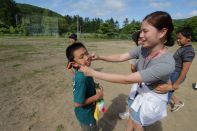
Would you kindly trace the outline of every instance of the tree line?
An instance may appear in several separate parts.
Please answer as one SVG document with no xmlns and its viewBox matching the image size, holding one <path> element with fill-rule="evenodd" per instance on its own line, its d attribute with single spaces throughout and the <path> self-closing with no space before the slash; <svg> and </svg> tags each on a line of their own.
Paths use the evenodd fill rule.
<svg viewBox="0 0 197 131">
<path fill-rule="evenodd" d="M 128 38 L 131 33 L 136 31 L 140 29 L 140 21 L 130 20 L 126 17 L 121 28 L 118 21 L 111 18 L 104 20 L 97 18 L 90 19 L 89 17 L 83 18 L 77 15 L 72 16 L 68 15 L 63 16 L 57 13 L 50 10 L 26 4 L 21 4 L 17 3 L 13 0 L 0 0 L 0 34 L 8 34 L 31 35 L 56 35 L 61 36 L 67 34 L 74 33 L 78 32 L 82 34 L 94 34 L 93 37 L 106 38 Z M 193 28 L 194 32 L 194 40 L 197 40 L 197 16 L 188 19 L 178 20 L 174 20 L 175 30 L 184 26 L 189 26 Z M 85 36 L 88 37 L 88 35 Z"/>
</svg>

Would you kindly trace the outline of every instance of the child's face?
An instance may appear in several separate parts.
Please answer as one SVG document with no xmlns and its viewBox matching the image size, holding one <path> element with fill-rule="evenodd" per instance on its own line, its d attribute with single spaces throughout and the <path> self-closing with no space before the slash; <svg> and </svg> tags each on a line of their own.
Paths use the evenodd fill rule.
<svg viewBox="0 0 197 131">
<path fill-rule="evenodd" d="M 75 40 L 71 38 L 69 38 L 69 43 L 72 44 L 76 41 Z"/>
<path fill-rule="evenodd" d="M 187 44 L 189 44 L 187 43 L 191 40 L 190 39 L 184 36 L 180 33 L 179 32 L 176 36 L 176 40 L 178 44 L 178 45 L 183 46 Z"/>
<path fill-rule="evenodd" d="M 80 65 L 84 66 L 88 66 L 88 68 L 91 64 L 91 58 L 88 52 L 85 48 L 82 47 L 80 48 L 75 51 L 74 52 L 74 60 L 72 66 L 77 67 L 81 66 Z"/>
</svg>

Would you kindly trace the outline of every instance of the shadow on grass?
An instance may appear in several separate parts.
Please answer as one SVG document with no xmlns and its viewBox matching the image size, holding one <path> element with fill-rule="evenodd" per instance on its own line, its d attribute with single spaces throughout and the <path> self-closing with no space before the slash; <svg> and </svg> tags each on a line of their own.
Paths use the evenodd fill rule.
<svg viewBox="0 0 197 131">
<path fill-rule="evenodd" d="M 147 126 L 145 127 L 145 131 L 162 131 L 162 123 L 159 121 L 157 121 L 157 122 L 149 126 Z"/>
<path fill-rule="evenodd" d="M 125 94 L 121 94 L 119 95 L 115 98 L 112 100 L 112 104 L 108 107 L 107 111 L 104 115 L 99 121 L 98 123 L 99 131 L 113 131 L 113 129 L 114 129 L 116 125 L 118 120 L 120 119 L 118 115 L 120 113 L 125 111 L 126 109 L 127 104 L 126 101 L 128 96 L 124 95 Z"/>
<path fill-rule="evenodd" d="M 126 111 L 126 107 L 127 105 L 126 101 L 128 97 L 127 95 L 121 94 L 119 95 L 115 98 L 112 100 L 112 104 L 108 107 L 107 111 L 104 115 L 99 121 L 98 123 L 99 131 L 113 131 L 116 125 L 118 120 L 120 120 L 119 116 L 118 115 L 119 113 L 124 112 Z M 147 126 L 145 127 L 145 131 L 162 131 L 162 123 L 159 121 L 149 126 Z"/>
</svg>

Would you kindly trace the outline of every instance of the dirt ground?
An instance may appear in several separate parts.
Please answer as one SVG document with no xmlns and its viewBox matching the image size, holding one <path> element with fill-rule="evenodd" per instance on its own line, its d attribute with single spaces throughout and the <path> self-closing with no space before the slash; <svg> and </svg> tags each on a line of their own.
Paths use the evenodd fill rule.
<svg viewBox="0 0 197 131">
<path fill-rule="evenodd" d="M 0 131 L 79 131 L 80 127 L 78 122 L 75 117 L 73 110 L 72 93 L 73 90 L 71 78 L 65 68 L 66 63 L 65 58 L 65 49 L 67 45 L 63 38 L 7 38 L 0 38 Z M 179 98 L 186 103 L 184 107 L 175 113 L 171 113 L 168 106 L 168 116 L 162 120 L 146 128 L 146 131 L 197 131 L 197 106 L 196 102 L 197 98 L 197 90 L 192 90 L 192 83 L 197 82 L 197 56 L 192 64 L 186 79 L 179 90 L 176 93 Z M 98 80 L 95 80 L 104 86 L 104 97 L 107 107 L 107 111 L 98 123 L 99 125 L 100 131 L 126 131 L 127 120 L 120 120 L 117 114 L 126 110 L 126 100 L 130 89 L 130 85 L 115 84 Z M 90 42 L 84 42 L 90 52 L 95 52 L 99 54 L 108 54 L 123 53 L 129 51 L 134 45 L 134 43 L 127 41 L 112 41 Z M 101 61 L 95 61 L 92 65 L 93 68 L 106 72 L 125 74 L 130 73 L 130 67 L 129 62 L 117 63 L 109 63 Z M 175 46 L 169 49 L 173 52 L 179 47 Z M 197 49 L 197 43 L 193 48 Z"/>
</svg>

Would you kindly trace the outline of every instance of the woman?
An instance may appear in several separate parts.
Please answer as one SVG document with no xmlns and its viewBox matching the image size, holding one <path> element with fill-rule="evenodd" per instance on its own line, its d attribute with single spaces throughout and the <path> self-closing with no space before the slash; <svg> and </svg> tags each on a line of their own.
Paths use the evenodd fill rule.
<svg viewBox="0 0 197 131">
<path fill-rule="evenodd" d="M 87 67 L 81 66 L 80 70 L 84 72 L 86 75 L 95 77 L 95 78 L 115 83 L 129 84 L 134 83 L 140 83 L 135 94 L 132 98 L 129 98 L 130 118 L 128 122 L 128 126 L 127 131 L 130 131 L 134 129 L 137 131 L 142 131 L 144 130 L 143 126 L 150 125 L 166 116 L 167 114 L 166 108 L 167 104 L 167 93 L 160 94 L 154 91 L 154 87 L 159 84 L 167 84 L 169 80 L 170 74 L 174 71 L 175 63 L 172 54 L 168 52 L 167 46 L 171 46 L 174 44 L 171 38 L 171 34 L 173 30 L 173 26 L 171 17 L 168 13 L 160 11 L 156 11 L 146 16 L 143 20 L 141 26 L 140 39 L 141 37 L 141 45 L 133 49 L 127 53 L 117 55 L 103 56 L 99 56 L 93 55 L 91 59 L 100 60 L 115 62 L 119 62 L 126 61 L 130 59 L 138 59 L 137 68 L 137 72 L 127 75 L 111 74 L 107 73 L 99 72 Z"/>
</svg>

